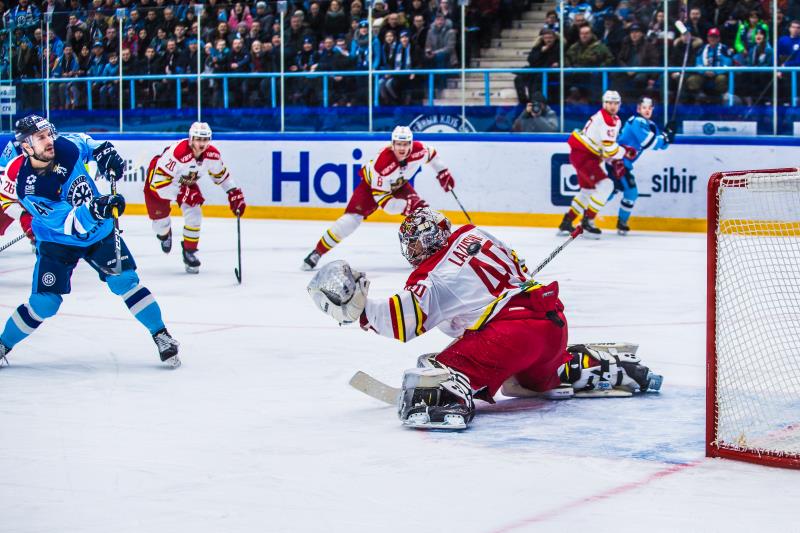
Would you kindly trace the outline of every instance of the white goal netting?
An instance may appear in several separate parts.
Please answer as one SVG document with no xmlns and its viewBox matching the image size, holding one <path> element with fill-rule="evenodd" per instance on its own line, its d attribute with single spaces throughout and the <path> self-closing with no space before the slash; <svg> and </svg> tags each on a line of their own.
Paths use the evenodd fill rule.
<svg viewBox="0 0 800 533">
<path fill-rule="evenodd" d="M 722 177 L 716 195 L 718 214 L 716 230 L 715 334 L 716 384 L 716 446 L 750 453 L 800 458 L 800 171 L 767 171 Z"/>
</svg>

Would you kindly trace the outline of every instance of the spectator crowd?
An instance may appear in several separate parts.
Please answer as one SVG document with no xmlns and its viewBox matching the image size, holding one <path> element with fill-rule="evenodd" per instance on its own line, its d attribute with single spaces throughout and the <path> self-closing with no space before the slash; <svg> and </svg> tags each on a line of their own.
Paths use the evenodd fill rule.
<svg viewBox="0 0 800 533">
<path fill-rule="evenodd" d="M 163 75 L 208 73 L 217 74 L 263 73 L 287 72 L 362 71 L 369 70 L 370 29 L 363 0 L 288 0 L 282 36 L 277 0 L 249 2 L 177 0 L 0 0 L 4 30 L 0 35 L 0 70 L 3 78 L 28 79 L 44 78 L 48 73 L 52 81 L 51 106 L 57 109 L 86 108 L 90 98 L 94 107 L 115 107 L 119 98 L 118 81 L 60 81 L 81 77 L 114 77 L 122 75 L 148 75 L 154 78 L 121 84 L 126 107 L 134 97 L 136 107 L 175 107 L 179 97 L 184 106 L 195 105 L 197 89 L 194 79 L 156 78 Z M 461 10 L 449 0 L 374 0 L 373 9 L 372 68 L 381 74 L 377 90 L 382 105 L 421 103 L 426 81 L 415 74 L 396 75 L 391 71 L 456 67 L 460 64 Z M 466 10 L 464 24 L 469 27 L 466 44 L 472 54 L 495 38 L 532 0 L 474 0 Z M 221 78 L 204 79 L 201 86 L 203 101 L 212 106 L 269 106 L 275 97 L 276 85 L 267 77 L 230 77 L 225 84 Z M 327 85 L 330 106 L 367 104 L 367 76 L 331 76 Z M 321 78 L 286 77 L 285 96 L 287 104 L 320 105 L 323 92 Z M 33 103 L 42 100 L 42 86 L 24 85 L 23 97 Z"/>
<path fill-rule="evenodd" d="M 696 0 L 668 2 L 668 23 L 665 28 L 662 0 L 566 0 L 563 13 L 564 31 L 560 30 L 561 12 L 549 11 L 544 25 L 527 58 L 527 66 L 535 68 L 559 67 L 561 39 L 565 40 L 564 67 L 664 67 L 664 39 L 668 40 L 666 63 L 672 67 L 708 67 L 707 71 L 686 73 L 681 103 L 717 104 L 731 98 L 738 104 L 770 103 L 772 92 L 764 90 L 771 85 L 772 74 L 768 72 L 736 74 L 734 94 L 729 95 L 729 74 L 721 67 L 734 66 L 773 67 L 773 30 L 778 34 L 778 66 L 800 66 L 800 0 L 782 0 L 778 1 L 777 28 L 773 27 L 773 2 L 768 0 Z M 632 71 L 610 75 L 609 86 L 631 99 L 646 95 L 658 101 L 662 98 L 661 73 Z M 574 74 L 566 75 L 566 103 L 598 102 L 600 91 L 599 74 Z M 542 75 L 519 74 L 514 81 L 520 103 L 542 101 Z M 789 76 L 782 76 L 779 82 L 781 98 L 787 101 L 790 93 Z M 669 96 L 674 98 L 681 72 L 671 72 L 669 76 Z M 675 20 L 683 21 L 688 31 L 682 34 L 676 30 Z"/>
</svg>

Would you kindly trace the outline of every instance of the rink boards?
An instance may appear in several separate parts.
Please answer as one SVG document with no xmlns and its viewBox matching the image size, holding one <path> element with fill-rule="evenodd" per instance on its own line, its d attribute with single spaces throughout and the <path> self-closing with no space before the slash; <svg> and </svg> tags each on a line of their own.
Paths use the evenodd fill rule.
<svg viewBox="0 0 800 533">
<path fill-rule="evenodd" d="M 232 175 L 245 192 L 249 218 L 333 219 L 339 215 L 359 180 L 358 170 L 386 144 L 386 134 L 267 134 L 263 135 L 223 134 L 214 138 Z M 442 134 L 417 137 L 435 148 L 456 179 L 456 193 L 475 221 L 485 224 L 531 226 L 549 226 L 557 224 L 578 189 L 576 175 L 568 160 L 567 135 Z M 677 231 L 705 231 L 706 182 L 713 172 L 799 165 L 794 138 L 714 139 L 684 136 L 665 151 L 647 151 L 637 162 L 634 170 L 640 194 L 635 210 L 635 228 Z M 128 200 L 130 213 L 145 213 L 142 193 L 148 161 L 180 136 L 135 134 L 131 135 L 94 135 L 115 142 L 130 164 L 120 189 Z M 463 218 L 453 197 L 441 191 L 431 169 L 425 168 L 412 180 L 416 189 L 433 207 L 449 213 L 459 221 Z M 208 182 L 201 186 L 206 199 L 205 214 L 209 216 L 230 216 L 224 192 Z M 606 215 L 600 225 L 614 225 L 619 195 L 600 213 Z M 370 218 L 377 220 L 393 220 L 380 211 Z"/>
</svg>

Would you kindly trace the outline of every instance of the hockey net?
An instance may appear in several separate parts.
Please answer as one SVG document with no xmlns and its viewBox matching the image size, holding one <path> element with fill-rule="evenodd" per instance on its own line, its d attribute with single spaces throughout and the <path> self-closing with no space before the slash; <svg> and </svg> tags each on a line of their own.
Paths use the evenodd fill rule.
<svg viewBox="0 0 800 533">
<path fill-rule="evenodd" d="M 800 169 L 782 169 L 718 173 L 710 178 L 708 192 L 708 306 L 706 455 L 714 457 L 724 457 L 784 467 L 800 468 Z"/>
</svg>

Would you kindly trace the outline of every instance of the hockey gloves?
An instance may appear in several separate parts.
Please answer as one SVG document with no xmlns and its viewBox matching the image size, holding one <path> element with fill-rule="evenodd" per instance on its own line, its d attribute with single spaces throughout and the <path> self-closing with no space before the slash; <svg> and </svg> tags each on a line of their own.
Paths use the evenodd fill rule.
<svg viewBox="0 0 800 533">
<path fill-rule="evenodd" d="M 611 165 L 613 173 L 615 179 L 622 179 L 626 174 L 626 168 L 623 160 L 619 159 L 611 160 Z"/>
<path fill-rule="evenodd" d="M 88 207 L 93 217 L 99 221 L 102 220 L 112 218 L 113 214 L 113 210 L 116 206 L 118 210 L 118 215 L 122 215 L 124 212 L 126 204 L 124 198 L 120 195 L 106 195 L 94 198 L 89 202 Z"/>
<path fill-rule="evenodd" d="M 622 145 L 620 145 L 625 151 L 624 159 L 633 160 L 637 157 L 638 153 L 638 151 L 634 148 L 630 146 Z"/>
<path fill-rule="evenodd" d="M 234 215 L 241 216 L 243 215 L 246 207 L 246 205 L 243 193 L 240 188 L 234 188 L 229 190 L 227 194 L 230 208 Z"/>
<path fill-rule="evenodd" d="M 348 324 L 359 321 L 366 305 L 369 286 L 369 282 L 364 274 L 353 270 L 344 260 L 337 260 L 326 265 L 315 274 L 307 288 L 309 294 L 317 307 L 330 316 L 340 324 Z"/>
<path fill-rule="evenodd" d="M 93 157 L 97 163 L 98 171 L 101 175 L 105 176 L 107 179 L 116 181 L 122 177 L 125 169 L 125 163 L 122 158 L 110 142 L 106 141 L 96 148 L 93 153 Z"/>
<path fill-rule="evenodd" d="M 182 185 L 176 200 L 179 205 L 186 205 L 189 207 L 201 206 L 204 202 L 204 198 L 197 184 L 190 185 Z"/>
<path fill-rule="evenodd" d="M 31 225 L 32 221 L 32 217 L 27 211 L 22 213 L 19 219 L 20 225 L 24 232 L 31 242 L 35 242 L 35 236 L 32 229 Z"/>
<path fill-rule="evenodd" d="M 437 179 L 444 192 L 450 192 L 454 187 L 454 179 L 448 170 L 444 169 L 437 174 Z"/>
<path fill-rule="evenodd" d="M 675 129 L 675 125 L 672 121 L 665 126 L 665 127 L 662 133 L 663 139 L 666 144 L 671 144 L 674 140 L 676 134 Z"/>
</svg>

